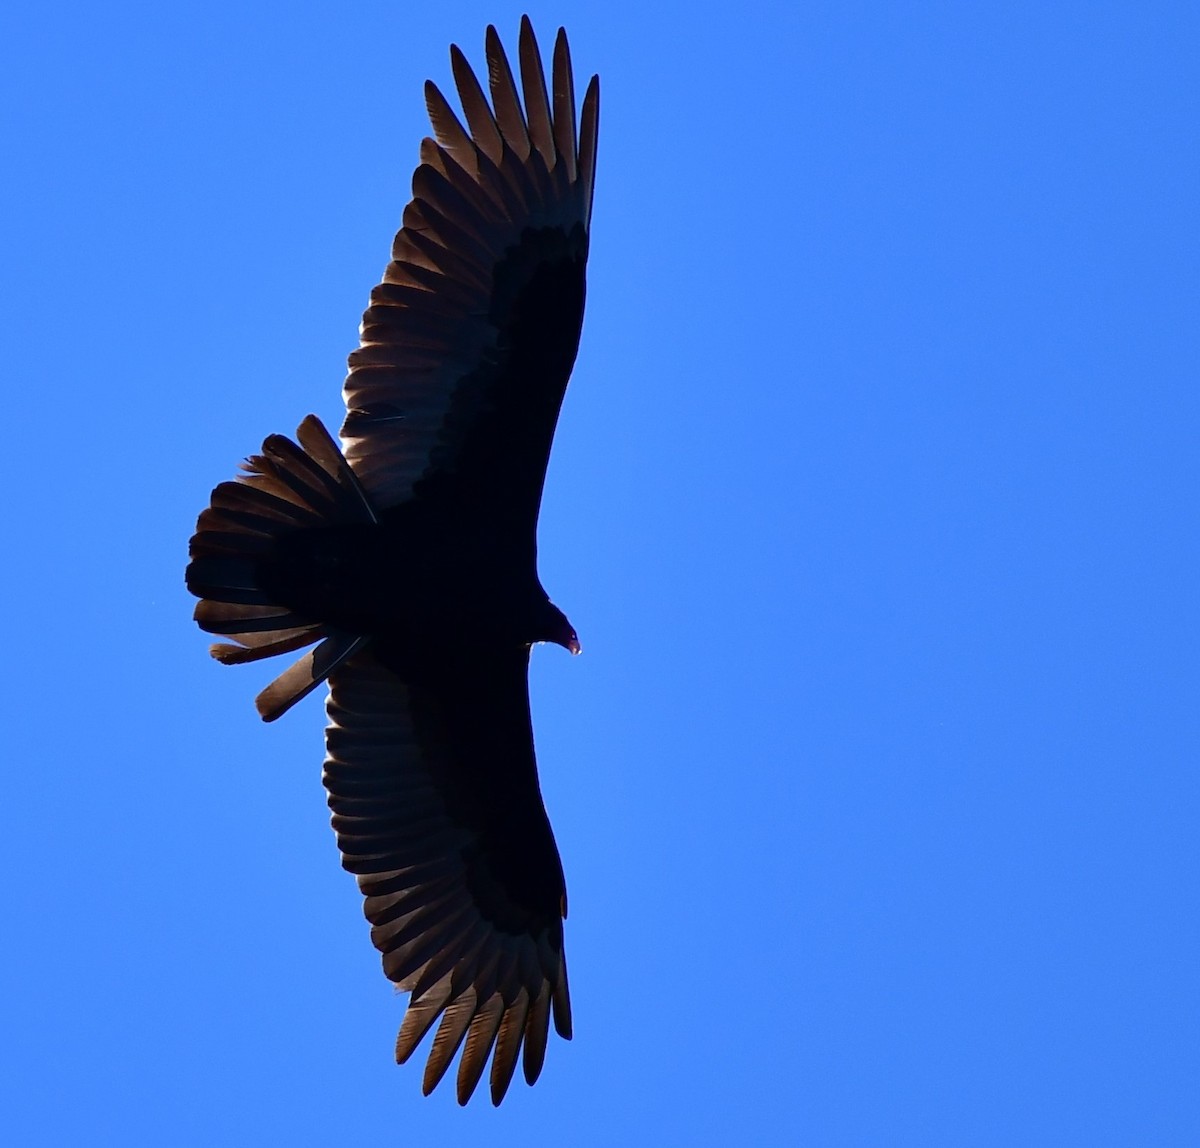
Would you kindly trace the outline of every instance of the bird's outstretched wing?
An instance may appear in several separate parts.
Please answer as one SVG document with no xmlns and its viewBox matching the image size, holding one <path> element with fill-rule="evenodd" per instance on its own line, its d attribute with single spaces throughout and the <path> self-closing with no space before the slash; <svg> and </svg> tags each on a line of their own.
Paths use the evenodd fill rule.
<svg viewBox="0 0 1200 1148">
<path fill-rule="evenodd" d="M 566 35 L 560 28 L 554 48 L 551 89 L 547 91 L 537 44 L 529 20 L 522 18 L 519 51 L 520 94 L 495 28 L 487 28 L 486 47 L 491 104 L 459 49 L 451 49 L 452 67 L 468 126 L 463 126 L 433 82 L 426 84 L 426 101 L 437 139 L 424 140 L 412 192 L 383 282 L 373 290 L 343 392 L 348 412 L 340 432 L 348 457 L 376 505 L 384 509 L 415 496 L 443 499 L 457 516 L 475 517 L 519 531 L 518 544 L 531 544 L 553 432 L 579 341 L 595 167 L 598 121 L 598 77 L 593 77 L 585 94 L 578 136 L 572 74 Z"/>
<path fill-rule="evenodd" d="M 344 866 L 356 874 L 387 977 L 411 994 L 395 1050 L 399 1062 L 407 1060 L 431 1025 L 440 1018 L 422 1083 L 426 1095 L 437 1085 L 465 1037 L 457 1079 L 458 1102 L 467 1103 L 495 1046 L 489 1082 L 493 1104 L 503 1099 L 523 1046 L 524 1076 L 532 1084 L 542 1069 L 551 1014 L 557 1031 L 569 1039 L 572 1025 L 561 928 L 566 906 L 562 869 L 538 788 L 529 713 L 526 649 L 508 655 L 445 659 L 422 685 L 405 684 L 364 650 L 331 674 L 325 781 Z"/>
</svg>

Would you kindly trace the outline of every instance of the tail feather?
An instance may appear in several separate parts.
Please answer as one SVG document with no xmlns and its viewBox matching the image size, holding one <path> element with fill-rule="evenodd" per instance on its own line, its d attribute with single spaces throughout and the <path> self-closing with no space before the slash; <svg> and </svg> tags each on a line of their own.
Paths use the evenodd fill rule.
<svg viewBox="0 0 1200 1148">
<path fill-rule="evenodd" d="M 319 685 L 335 669 L 364 645 L 368 639 L 363 637 L 338 633 L 330 636 L 308 652 L 268 685 L 256 698 L 256 707 L 264 721 L 274 721 Z"/>
<path fill-rule="evenodd" d="M 218 533 L 228 531 L 244 534 L 274 537 L 279 531 L 280 519 L 271 517 L 248 510 L 239 510 L 228 507 L 220 508 L 210 506 L 201 513 L 198 520 L 197 531 Z"/>
<path fill-rule="evenodd" d="M 293 652 L 311 644 L 316 640 L 325 636 L 327 632 L 322 628 L 307 627 L 299 630 L 280 632 L 284 635 L 276 638 L 274 634 L 253 635 L 265 639 L 256 647 L 219 643 L 210 646 L 210 655 L 225 665 L 245 664 L 285 653 Z"/>
<path fill-rule="evenodd" d="M 341 486 L 354 491 L 370 522 L 377 522 L 373 506 L 364 488 L 337 443 L 316 416 L 309 415 L 300 425 L 297 432 L 299 443 L 327 472 L 335 477 Z"/>
<path fill-rule="evenodd" d="M 314 642 L 325 636 L 324 627 L 309 624 L 298 628 L 270 631 L 240 633 L 237 637 L 239 645 L 233 646 L 217 643 L 210 647 L 210 655 L 224 664 L 237 664 L 217 651 L 238 650 L 247 654 L 246 661 L 260 660 L 273 654 L 265 652 L 268 648 L 278 646 L 274 653 L 292 652 Z"/>
<path fill-rule="evenodd" d="M 277 476 L 309 504 L 318 504 L 324 500 L 339 508 L 345 501 L 346 492 L 338 482 L 336 476 L 330 474 L 300 447 L 282 435 L 271 435 L 263 442 L 264 455 L 272 464 Z M 350 501 L 351 518 L 366 519 L 361 503 Z"/>
<path fill-rule="evenodd" d="M 240 478 L 242 482 L 263 492 L 303 508 L 315 510 L 323 521 L 358 522 L 374 523 L 376 519 L 372 506 L 348 463 L 319 420 L 309 415 L 298 430 L 298 437 L 315 447 L 315 456 L 283 435 L 271 435 L 264 441 L 261 455 L 251 456 L 243 466 L 247 473 Z"/>
<path fill-rule="evenodd" d="M 204 535 L 205 557 L 218 555 L 225 556 L 265 556 L 274 552 L 274 537 L 265 534 L 232 528 L 222 529 L 207 529 L 207 523 L 199 527 Z"/>
<path fill-rule="evenodd" d="M 195 608 L 194 617 L 202 630 L 211 633 L 220 634 L 240 640 L 240 636 L 271 631 L 298 629 L 317 629 L 317 623 L 302 618 L 283 607 L 268 605 L 260 605 L 205 599 Z M 230 596 L 237 595 L 237 590 L 215 591 Z"/>
<path fill-rule="evenodd" d="M 270 556 L 271 549 L 247 546 L 248 555 L 244 557 L 238 556 L 232 548 L 222 547 L 214 552 L 192 559 L 187 582 L 194 593 L 227 601 L 244 602 L 242 598 L 226 598 L 223 591 L 258 590 L 256 575 L 258 558 Z"/>
<path fill-rule="evenodd" d="M 376 522 L 376 514 L 364 490 L 333 438 L 315 416 L 307 417 L 297 431 L 298 444 L 279 434 L 267 437 L 260 454 L 249 457 L 236 481 L 220 483 L 212 494 L 210 506 L 201 513 L 189 550 L 191 560 L 186 573 L 187 588 L 200 599 L 194 618 L 203 630 L 230 638 L 236 644 L 218 643 L 211 647 L 212 656 L 224 664 L 241 664 L 295 651 L 320 642 L 261 692 L 255 703 L 264 720 L 273 721 L 312 690 L 368 640 L 364 637 L 339 631 L 278 604 L 260 582 L 261 563 L 275 556 L 280 539 L 295 532 L 323 526 Z"/>
<path fill-rule="evenodd" d="M 312 473 L 307 471 L 297 459 L 288 457 L 286 452 L 280 446 L 281 442 L 293 445 L 281 436 L 272 436 L 263 442 L 263 455 L 250 456 L 250 482 L 264 488 L 269 483 L 276 485 L 276 493 L 287 499 L 295 500 L 299 505 L 324 509 L 327 502 L 336 505 L 338 492 L 336 488 L 330 490 Z M 314 467 L 318 474 L 327 479 L 324 471 Z"/>
<path fill-rule="evenodd" d="M 238 480 L 219 484 L 212 493 L 210 509 L 223 515 L 233 512 L 253 513 L 276 522 L 300 527 L 321 525 L 323 520 L 320 513 L 311 512 L 294 502 L 259 485 L 262 475 L 247 473 Z"/>
</svg>

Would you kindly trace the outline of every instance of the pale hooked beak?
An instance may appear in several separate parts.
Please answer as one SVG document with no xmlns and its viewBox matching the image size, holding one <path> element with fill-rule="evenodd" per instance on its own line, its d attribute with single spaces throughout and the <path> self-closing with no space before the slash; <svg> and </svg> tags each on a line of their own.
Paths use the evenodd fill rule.
<svg viewBox="0 0 1200 1148">
<path fill-rule="evenodd" d="M 582 652 L 582 647 L 577 635 L 573 633 L 566 644 L 566 647 L 574 657 Z"/>
</svg>

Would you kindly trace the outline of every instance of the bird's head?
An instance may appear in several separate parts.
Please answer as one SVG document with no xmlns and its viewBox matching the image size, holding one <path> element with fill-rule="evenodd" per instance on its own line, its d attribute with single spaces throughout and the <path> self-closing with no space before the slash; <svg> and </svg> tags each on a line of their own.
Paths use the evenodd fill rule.
<svg viewBox="0 0 1200 1148">
<path fill-rule="evenodd" d="M 547 600 L 539 618 L 538 632 L 534 640 L 538 642 L 550 642 L 560 645 L 574 655 L 581 653 L 581 646 L 577 633 L 561 610 Z"/>
</svg>

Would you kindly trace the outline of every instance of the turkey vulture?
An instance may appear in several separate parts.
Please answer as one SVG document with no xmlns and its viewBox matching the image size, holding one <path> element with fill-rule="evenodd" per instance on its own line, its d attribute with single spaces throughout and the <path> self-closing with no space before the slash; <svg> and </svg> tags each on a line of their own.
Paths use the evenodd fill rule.
<svg viewBox="0 0 1200 1148">
<path fill-rule="evenodd" d="M 270 435 L 236 481 L 218 484 L 191 540 L 186 578 L 201 629 L 233 640 L 211 647 L 221 663 L 239 664 L 313 647 L 258 695 L 257 710 L 270 722 L 327 679 L 329 690 L 324 781 L 343 867 L 356 875 L 386 977 L 410 994 L 395 1050 L 402 1064 L 440 1017 L 422 1082 L 428 1095 L 466 1039 L 457 1074 L 457 1101 L 467 1103 L 491 1055 L 490 1099 L 501 1103 L 520 1057 L 530 1085 L 542 1070 L 550 1023 L 569 1040 L 572 1022 L 562 938 L 567 905 L 561 862 L 541 798 L 531 728 L 527 674 L 531 644 L 550 641 L 578 653 L 577 633 L 544 591 L 536 569 L 536 525 L 551 441 L 581 333 L 598 127 L 598 76 L 588 84 L 578 128 L 567 38 L 557 32 L 549 93 L 531 24 L 522 18 L 518 87 L 494 27 L 485 34 L 490 102 L 458 47 L 451 47 L 452 69 L 466 119 L 465 128 L 433 82 L 424 91 L 436 139 L 425 139 L 391 260 L 362 320 L 360 348 L 350 354 L 340 448 L 314 415 L 303 419 L 295 439 Z"/>
</svg>

